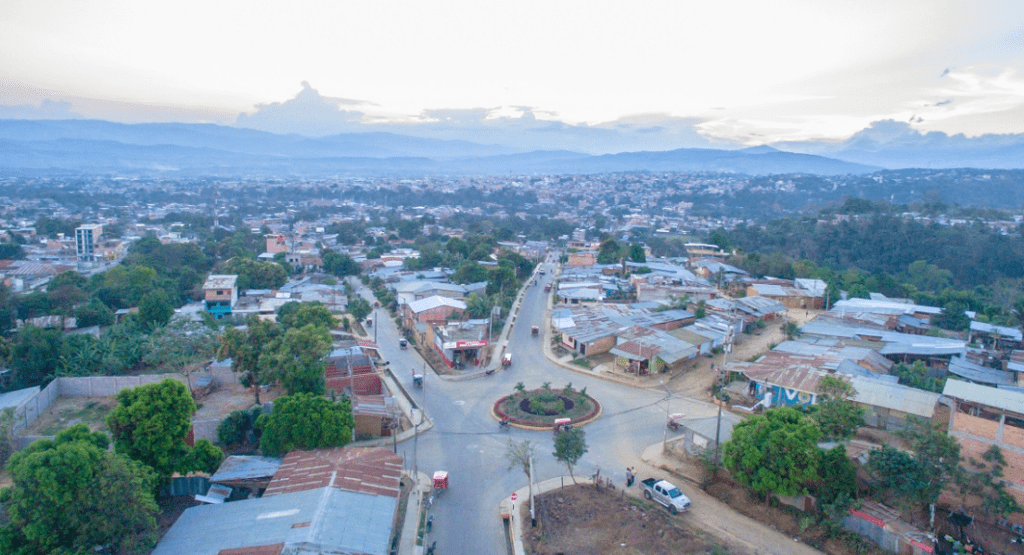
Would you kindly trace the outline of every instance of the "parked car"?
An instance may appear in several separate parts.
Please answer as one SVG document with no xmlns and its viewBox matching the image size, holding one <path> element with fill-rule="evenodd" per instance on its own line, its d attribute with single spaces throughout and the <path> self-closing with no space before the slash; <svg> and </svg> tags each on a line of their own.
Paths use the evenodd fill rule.
<svg viewBox="0 0 1024 555">
<path fill-rule="evenodd" d="M 644 492 L 645 499 L 656 501 L 666 507 L 672 514 L 676 514 L 687 511 L 691 505 L 691 500 L 680 491 L 678 487 L 667 481 L 653 478 L 648 478 L 641 482 Z"/>
</svg>

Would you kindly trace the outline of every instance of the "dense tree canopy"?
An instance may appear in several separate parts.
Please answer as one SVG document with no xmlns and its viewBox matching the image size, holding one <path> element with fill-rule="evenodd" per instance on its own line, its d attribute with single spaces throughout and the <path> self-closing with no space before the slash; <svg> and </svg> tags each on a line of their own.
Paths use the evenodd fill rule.
<svg viewBox="0 0 1024 555">
<path fill-rule="evenodd" d="M 186 459 L 190 450 L 185 441 L 196 406 L 184 384 L 177 380 L 168 378 L 158 383 L 124 389 L 117 394 L 118 405 L 108 414 L 106 421 L 114 440 L 115 451 L 145 464 L 154 470 L 161 480 L 167 480 L 176 471 L 187 470 L 188 463 Z"/>
<path fill-rule="evenodd" d="M 322 395 L 325 391 L 324 373 L 325 369 L 325 358 L 331 348 L 331 338 L 326 328 L 307 323 L 304 327 L 289 329 L 266 347 L 258 360 L 261 375 L 271 377 L 284 386 L 289 394 L 302 393 L 310 393 Z"/>
<path fill-rule="evenodd" d="M 343 254 L 328 250 L 322 254 L 323 270 L 328 273 L 339 277 L 360 275 L 361 270 L 359 264 L 347 254 Z"/>
<path fill-rule="evenodd" d="M 233 372 L 241 373 L 240 381 L 246 387 L 254 387 L 255 402 L 260 405 L 259 392 L 259 385 L 270 381 L 269 377 L 263 374 L 267 369 L 259 364 L 260 358 L 266 347 L 275 341 L 281 334 L 281 328 L 273 322 L 265 321 L 254 315 L 246 319 L 246 329 L 231 328 L 227 330 L 222 338 L 218 354 L 222 358 L 232 358 L 231 368 Z"/>
<path fill-rule="evenodd" d="M 259 447 L 264 454 L 270 456 L 281 456 L 292 450 L 344 446 L 352 440 L 352 431 L 354 423 L 350 401 L 345 396 L 335 402 L 318 395 L 301 393 L 282 397 L 275 400 L 272 414 L 259 416 L 257 425 L 262 435 Z"/>
<path fill-rule="evenodd" d="M 237 285 L 238 289 L 280 289 L 287 281 L 287 273 L 281 265 L 273 262 L 263 262 L 239 257 L 230 259 L 221 269 L 221 273 L 238 275 Z"/>
<path fill-rule="evenodd" d="M 330 330 L 337 327 L 337 320 L 323 304 L 319 302 L 306 303 L 290 302 L 279 307 L 277 320 L 285 329 L 300 328 L 310 324 Z"/>
<path fill-rule="evenodd" d="M 10 519 L 0 530 L 0 552 L 12 555 L 32 555 L 47 553 L 91 555 L 97 553 L 126 554 L 147 552 L 156 539 L 158 508 L 153 498 L 154 476 L 148 467 L 125 456 L 107 451 L 109 441 L 103 433 L 89 431 L 83 423 L 59 433 L 54 440 L 39 440 L 12 456 L 7 468 L 13 483 L 0 493 L 0 500 Z"/>
<path fill-rule="evenodd" d="M 795 495 L 807 491 L 808 486 L 818 478 L 818 468 L 820 457 L 817 441 L 820 435 L 818 423 L 794 408 L 774 408 L 761 415 L 755 415 L 734 427 L 730 441 L 724 445 L 723 455 L 724 465 L 733 475 L 738 482 L 759 494 Z"/>
</svg>

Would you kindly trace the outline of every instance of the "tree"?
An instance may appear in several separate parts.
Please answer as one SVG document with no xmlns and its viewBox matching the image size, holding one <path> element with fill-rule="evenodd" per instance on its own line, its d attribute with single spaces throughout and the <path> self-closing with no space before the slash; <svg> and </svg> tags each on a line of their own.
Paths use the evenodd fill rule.
<svg viewBox="0 0 1024 555">
<path fill-rule="evenodd" d="M 856 391 L 849 383 L 835 376 L 826 376 L 821 379 L 818 388 L 818 401 L 812 408 L 810 414 L 818 423 L 822 433 L 822 438 L 828 440 L 842 440 L 850 437 L 855 433 L 857 428 L 864 424 L 863 409 L 854 405 L 849 399 L 857 395 Z"/>
<path fill-rule="evenodd" d="M 768 411 L 763 415 L 756 415 L 734 427 L 730 441 L 724 445 L 723 454 L 724 465 L 738 482 L 761 495 L 772 493 L 783 495 L 794 495 L 807 491 L 807 485 L 817 479 L 820 454 L 816 444 L 820 434 L 819 427 L 813 419 L 792 408 L 776 408 Z"/>
<path fill-rule="evenodd" d="M 451 280 L 455 283 L 462 284 L 466 284 L 482 282 L 488 280 L 488 272 L 487 268 L 475 261 L 465 261 L 459 266 L 457 270 L 452 276 Z"/>
<path fill-rule="evenodd" d="M 124 389 L 117 394 L 118 405 L 107 415 L 106 423 L 114 440 L 115 451 L 147 465 L 153 469 L 161 481 L 167 481 L 173 473 L 185 469 L 185 458 L 190 452 L 185 440 L 191 425 L 191 418 L 197 408 L 184 384 L 174 379 L 168 378 L 158 383 Z"/>
<path fill-rule="evenodd" d="M 174 313 L 174 309 L 167 294 L 163 290 L 157 289 L 144 295 L 140 301 L 138 317 L 143 325 L 153 328 L 162 326 L 166 324 Z"/>
<path fill-rule="evenodd" d="M 255 403 L 260 405 L 259 387 L 263 382 L 261 373 L 265 368 L 259 365 L 259 360 L 265 347 L 274 341 L 281 333 L 280 327 L 274 323 L 262 320 L 254 315 L 246 319 L 247 329 L 241 330 L 234 328 L 228 330 L 223 337 L 217 354 L 222 358 L 232 358 L 231 368 L 233 372 L 241 373 L 240 381 L 244 387 L 254 387 Z"/>
<path fill-rule="evenodd" d="M 45 385 L 54 377 L 59 365 L 59 357 L 62 351 L 63 335 L 59 330 L 42 329 L 29 325 L 20 329 L 13 346 L 11 356 L 11 364 L 14 371 L 16 384 L 21 387 L 29 387 L 37 385 Z"/>
<path fill-rule="evenodd" d="M 191 391 L 190 374 L 197 370 L 216 353 L 218 346 L 218 339 L 215 331 L 198 322 L 184 319 L 176 319 L 167 325 L 155 330 L 148 336 L 142 362 L 153 368 L 171 370 L 185 376 L 188 387 Z"/>
<path fill-rule="evenodd" d="M 501 266 L 489 271 L 487 287 L 485 291 L 487 295 L 492 295 L 504 292 L 510 292 L 516 289 L 516 279 L 514 270 L 508 267 Z"/>
<path fill-rule="evenodd" d="M 16 326 L 17 311 L 16 308 L 18 304 L 10 288 L 0 282 L 0 335 L 5 334 Z"/>
<path fill-rule="evenodd" d="M 369 315 L 372 310 L 372 307 L 368 301 L 360 296 L 350 297 L 348 302 L 347 311 L 354 317 L 357 322 L 361 322 Z"/>
<path fill-rule="evenodd" d="M 349 256 L 345 254 L 340 254 L 333 251 L 327 251 L 322 255 L 323 266 L 323 270 L 328 273 L 339 277 L 359 275 L 361 271 L 359 264 Z"/>
<path fill-rule="evenodd" d="M 574 427 L 567 430 L 561 431 L 555 436 L 553 456 L 560 462 L 566 465 L 571 477 L 575 483 L 573 469 L 576 464 L 588 450 L 585 439 L 585 434 L 582 428 Z"/>
<path fill-rule="evenodd" d="M 350 401 L 345 396 L 334 402 L 318 395 L 302 393 L 280 397 L 276 400 L 272 412 L 259 417 L 257 427 L 262 435 L 259 447 L 265 456 L 280 456 L 297 449 L 305 450 L 318 448 L 343 446 L 351 441 L 354 422 Z"/>
<path fill-rule="evenodd" d="M 719 246 L 723 251 L 730 252 L 732 248 L 729 238 L 725 231 L 720 229 L 712 233 L 709 237 L 708 242 L 715 245 Z"/>
<path fill-rule="evenodd" d="M 914 459 L 921 468 L 925 478 L 920 497 L 923 503 L 934 503 L 949 481 L 955 477 L 960 468 L 960 444 L 955 438 L 948 435 L 941 423 L 925 421 L 909 416 L 907 427 L 895 433 L 908 441 L 914 454 Z"/>
<path fill-rule="evenodd" d="M 257 418 L 263 413 L 262 407 L 256 406 L 248 410 L 237 410 L 232 412 L 223 420 L 219 424 L 217 429 L 218 443 L 227 446 L 231 446 L 252 443 L 258 443 L 259 437 L 255 435 Z"/>
<path fill-rule="evenodd" d="M 189 472 L 201 472 L 209 474 L 214 473 L 223 461 L 225 457 L 224 452 L 209 441 L 205 439 L 200 439 L 195 442 L 194 446 L 187 454 L 179 471 L 184 473 Z"/>
<path fill-rule="evenodd" d="M 800 330 L 798 325 L 794 321 L 790 320 L 786 320 L 782 326 L 782 332 L 786 335 L 787 339 L 792 340 L 800 335 Z"/>
<path fill-rule="evenodd" d="M 325 365 L 324 359 L 331 349 L 331 338 L 326 328 L 308 324 L 301 328 L 291 328 L 266 347 L 258 360 L 261 375 L 276 378 L 287 390 L 289 395 L 297 393 L 311 393 L 321 395 L 325 392 L 325 383 L 324 379 Z"/>
<path fill-rule="evenodd" d="M 107 306 L 97 299 L 92 299 L 87 303 L 76 308 L 75 312 L 76 324 L 79 328 L 94 326 L 108 326 L 114 324 L 114 314 Z"/>
<path fill-rule="evenodd" d="M 306 303 L 290 302 L 281 306 L 278 310 L 277 322 L 281 324 L 285 330 L 293 328 L 300 328 L 310 324 L 331 330 L 337 327 L 338 321 L 331 313 L 326 306 L 319 302 Z"/>
<path fill-rule="evenodd" d="M 535 453 L 535 446 L 529 440 L 517 441 L 509 440 L 506 455 L 509 463 L 508 470 L 511 470 L 516 467 L 520 468 L 529 481 L 531 475 L 530 471 L 531 467 L 531 460 Z"/>
<path fill-rule="evenodd" d="M 282 266 L 274 262 L 263 262 L 240 257 L 236 257 L 229 260 L 222 269 L 222 273 L 238 275 L 237 285 L 239 289 L 278 289 L 287 282 L 287 273 Z"/>
<path fill-rule="evenodd" d="M 39 440 L 12 456 L 7 468 L 13 484 L 0 493 L 0 499 L 10 519 L 0 530 L 0 552 L 12 555 L 34 555 L 40 553 L 89 554 L 94 553 L 123 554 L 147 552 L 156 539 L 158 509 L 153 497 L 154 476 L 147 467 L 122 455 L 107 451 L 109 441 L 103 433 L 89 431 L 82 423 L 60 433 L 52 440 Z"/>
<path fill-rule="evenodd" d="M 646 253 L 643 245 L 634 243 L 629 245 L 629 260 L 633 262 L 640 263 L 646 263 Z"/>
<path fill-rule="evenodd" d="M 841 444 L 833 448 L 822 452 L 820 466 L 820 485 L 818 489 L 818 496 L 821 503 L 831 505 L 844 496 L 850 499 L 855 498 L 857 486 L 856 481 L 856 469 L 848 457 L 845 447 Z"/>
</svg>

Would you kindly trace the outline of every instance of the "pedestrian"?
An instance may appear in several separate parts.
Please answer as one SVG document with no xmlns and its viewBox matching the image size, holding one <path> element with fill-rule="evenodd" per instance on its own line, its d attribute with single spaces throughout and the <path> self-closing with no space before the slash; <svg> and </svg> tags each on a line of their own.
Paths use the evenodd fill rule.
<svg viewBox="0 0 1024 555">
<path fill-rule="evenodd" d="M 633 467 L 627 467 L 626 472 L 626 487 L 631 487 L 634 481 Z"/>
</svg>

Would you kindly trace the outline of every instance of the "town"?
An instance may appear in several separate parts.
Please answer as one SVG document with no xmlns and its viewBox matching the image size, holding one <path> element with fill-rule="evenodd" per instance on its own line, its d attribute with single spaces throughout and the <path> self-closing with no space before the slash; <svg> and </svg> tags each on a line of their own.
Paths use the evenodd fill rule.
<svg viewBox="0 0 1024 555">
<path fill-rule="evenodd" d="M 1005 208 L 949 205 L 938 191 L 912 199 L 867 200 L 852 193 L 888 180 L 921 183 L 1017 180 L 1019 171 L 917 171 L 856 177 L 687 173 L 313 180 L 47 176 L 5 177 L 0 206 L 0 463 L 0 551 L 139 553 L 557 553 L 581 548 L 604 554 L 629 541 L 639 552 L 856 553 L 1014 552 L 1024 537 L 1024 233 L 1024 214 Z"/>
</svg>

